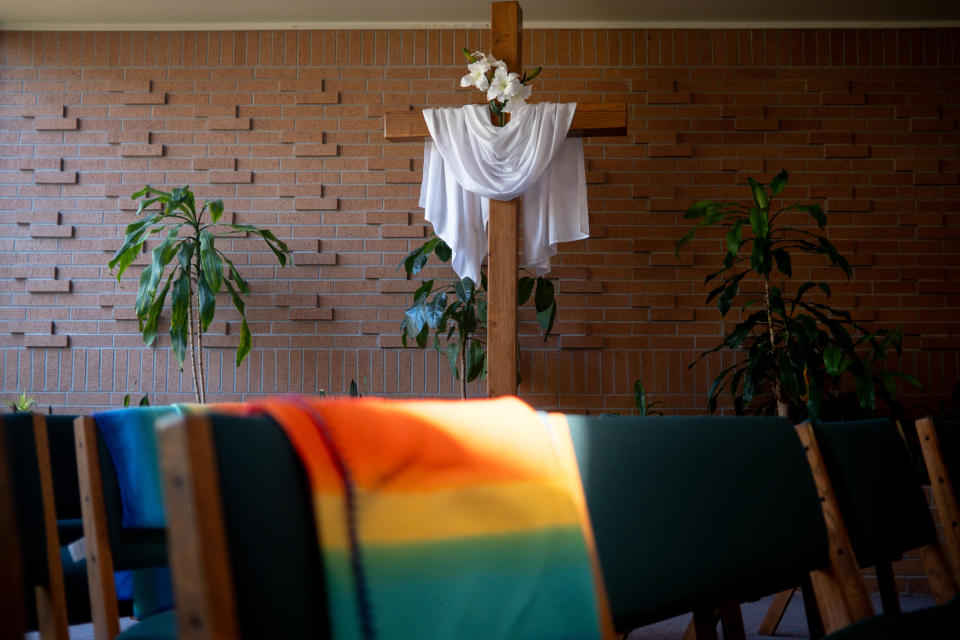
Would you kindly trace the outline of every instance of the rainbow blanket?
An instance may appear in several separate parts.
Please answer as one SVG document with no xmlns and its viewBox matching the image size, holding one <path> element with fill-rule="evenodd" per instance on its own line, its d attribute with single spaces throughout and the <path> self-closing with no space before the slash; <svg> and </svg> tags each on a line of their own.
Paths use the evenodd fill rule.
<svg viewBox="0 0 960 640">
<path fill-rule="evenodd" d="M 509 640 L 613 637 L 572 448 L 564 421 L 548 420 L 516 398 L 460 402 L 442 401 L 330 400 L 294 397 L 249 403 L 246 411 L 265 411 L 282 426 L 302 459 L 310 479 L 328 586 L 329 606 L 335 640 L 407 638 Z"/>
</svg>

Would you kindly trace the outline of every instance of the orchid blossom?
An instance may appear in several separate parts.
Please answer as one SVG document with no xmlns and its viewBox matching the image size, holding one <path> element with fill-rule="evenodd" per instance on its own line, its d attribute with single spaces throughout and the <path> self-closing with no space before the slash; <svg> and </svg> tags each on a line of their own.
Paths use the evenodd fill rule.
<svg viewBox="0 0 960 640">
<path fill-rule="evenodd" d="M 516 76 L 508 83 L 506 91 L 507 102 L 503 110 L 508 113 L 513 112 L 526 104 L 525 100 L 531 95 L 532 89 L 530 86 L 524 84 Z M 514 77 L 518 74 L 512 74 Z"/>
<path fill-rule="evenodd" d="M 519 75 L 516 73 L 508 73 L 505 65 L 501 66 L 497 66 L 492 80 L 487 91 L 487 101 L 498 100 L 505 103 L 509 98 L 507 91 L 512 82 L 519 82 Z"/>
</svg>

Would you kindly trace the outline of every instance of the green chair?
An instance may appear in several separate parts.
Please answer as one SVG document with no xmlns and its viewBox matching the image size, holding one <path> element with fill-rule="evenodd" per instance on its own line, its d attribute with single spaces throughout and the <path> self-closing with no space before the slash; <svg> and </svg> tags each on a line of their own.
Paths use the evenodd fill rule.
<svg viewBox="0 0 960 640">
<path fill-rule="evenodd" d="M 43 638 L 67 638 L 67 624 L 90 622 L 89 598 L 85 564 L 72 560 L 65 546 L 82 536 L 78 529 L 80 501 L 73 450 L 72 416 L 45 416 L 22 413 L 0 417 L 0 435 L 3 439 L 0 461 L 7 484 L 0 499 L 7 501 L 1 521 L 12 525 L 3 527 L 8 540 L 2 545 L 11 555 L 5 565 L 3 582 L 7 585 L 1 600 L 10 609 L 0 616 L 1 624 L 8 632 L 14 626 L 22 629 L 14 637 L 22 637 L 23 629 L 38 629 Z"/>
<path fill-rule="evenodd" d="M 939 607 L 902 615 L 893 608 L 877 618 L 866 620 L 843 632 L 845 638 L 862 631 L 867 638 L 900 638 L 903 629 L 910 629 L 912 638 L 954 637 L 960 630 L 960 601 L 956 583 L 940 549 L 936 532 L 917 469 L 896 426 L 890 420 L 878 419 L 852 422 L 816 423 L 811 426 L 823 464 L 814 466 L 815 472 L 827 475 L 835 490 L 837 507 L 846 523 L 859 567 L 864 567 L 899 560 L 906 551 L 918 549 L 925 565 L 932 593 Z"/>
<path fill-rule="evenodd" d="M 299 459 L 280 427 L 267 417 L 189 416 L 176 423 L 159 427 L 159 443 L 164 473 L 172 572 L 180 622 L 180 637 L 185 640 L 284 638 L 320 639 L 330 637 L 323 569 L 307 478 Z"/>
<path fill-rule="evenodd" d="M 176 638 L 176 618 L 173 610 L 146 617 L 121 633 L 119 625 L 120 612 L 117 600 L 114 571 L 168 566 L 166 530 L 160 529 L 127 529 L 122 526 L 122 503 L 118 480 L 105 442 L 92 416 L 81 416 L 74 421 L 77 467 L 82 503 L 83 528 L 87 546 L 87 566 L 90 589 L 90 607 L 96 640 L 132 639 L 151 640 L 172 640 Z"/>
<path fill-rule="evenodd" d="M 960 487 L 960 420 L 934 420 L 927 418 L 917 421 L 916 426 L 924 460 L 930 482 L 935 504 L 940 514 L 944 537 L 954 578 L 960 582 L 960 505 L 958 505 L 958 487 Z"/>
<path fill-rule="evenodd" d="M 735 610 L 734 620 L 725 620 L 725 637 L 743 635 L 737 605 L 810 579 L 819 592 L 826 628 L 835 630 L 873 612 L 858 574 L 850 578 L 845 557 L 832 555 L 827 541 L 840 536 L 834 546 L 842 547 L 842 531 L 828 530 L 803 446 L 790 422 L 783 418 L 568 417 L 616 629 L 626 631 L 693 610 L 697 638 L 716 637 L 714 609 Z"/>
</svg>

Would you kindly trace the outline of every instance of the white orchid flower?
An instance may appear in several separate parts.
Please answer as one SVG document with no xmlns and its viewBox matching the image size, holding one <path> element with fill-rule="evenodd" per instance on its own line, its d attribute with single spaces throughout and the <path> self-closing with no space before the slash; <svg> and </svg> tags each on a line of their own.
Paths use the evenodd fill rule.
<svg viewBox="0 0 960 640">
<path fill-rule="evenodd" d="M 509 100 L 503 110 L 509 113 L 514 111 L 520 107 L 526 104 L 525 100 L 530 96 L 532 91 L 531 87 L 520 82 L 519 77 L 515 77 L 509 83 L 506 90 L 506 96 Z M 518 74 L 511 74 L 515 76 Z"/>
<path fill-rule="evenodd" d="M 487 101 L 498 100 L 505 103 L 509 98 L 507 91 L 512 81 L 518 81 L 519 77 L 517 73 L 508 73 L 505 65 L 496 67 L 496 71 L 487 91 Z"/>
<path fill-rule="evenodd" d="M 461 78 L 460 85 L 462 87 L 474 86 L 482 91 L 488 89 L 489 85 L 489 81 L 486 75 L 490 68 L 490 64 L 485 57 L 479 57 L 475 54 L 473 55 L 477 58 L 476 62 L 468 64 L 469 73 L 465 75 Z"/>
</svg>

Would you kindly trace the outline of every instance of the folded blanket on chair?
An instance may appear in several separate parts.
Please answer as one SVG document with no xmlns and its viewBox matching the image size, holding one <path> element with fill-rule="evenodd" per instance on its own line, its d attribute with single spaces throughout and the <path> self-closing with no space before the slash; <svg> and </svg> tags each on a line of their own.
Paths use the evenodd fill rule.
<svg viewBox="0 0 960 640">
<path fill-rule="evenodd" d="M 281 424 L 303 461 L 311 483 L 328 587 L 329 604 L 335 640 L 366 638 L 480 638 L 490 640 L 598 638 L 609 633 L 609 616 L 593 556 L 592 540 L 570 444 L 562 444 L 545 419 L 516 398 L 460 402 L 285 398 L 251 403 L 248 411 L 265 411 Z"/>
</svg>

